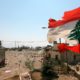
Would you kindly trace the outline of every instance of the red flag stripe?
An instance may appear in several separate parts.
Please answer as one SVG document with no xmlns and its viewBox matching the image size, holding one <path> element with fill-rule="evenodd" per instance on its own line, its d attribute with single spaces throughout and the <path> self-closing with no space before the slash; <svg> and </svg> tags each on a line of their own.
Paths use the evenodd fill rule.
<svg viewBox="0 0 80 80">
<path fill-rule="evenodd" d="M 54 28 L 62 25 L 71 21 L 78 20 L 80 20 L 80 7 L 76 9 L 73 9 L 75 10 L 65 12 L 63 18 L 62 16 L 62 20 L 59 20 L 57 21 L 53 19 L 49 19 L 48 29 L 49 28 Z"/>
<path fill-rule="evenodd" d="M 63 43 L 59 44 L 58 45 L 58 50 L 61 52 L 66 52 L 64 51 L 69 50 L 73 52 L 78 53 L 80 54 L 80 44 L 74 46 L 70 46 Z"/>
</svg>

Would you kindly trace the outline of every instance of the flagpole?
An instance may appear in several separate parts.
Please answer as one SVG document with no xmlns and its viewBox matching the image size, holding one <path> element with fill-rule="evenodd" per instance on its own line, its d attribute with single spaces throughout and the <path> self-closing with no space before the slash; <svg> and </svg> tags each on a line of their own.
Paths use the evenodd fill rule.
<svg viewBox="0 0 80 80">
<path fill-rule="evenodd" d="M 59 41 L 61 45 L 61 38 L 59 38 Z"/>
<path fill-rule="evenodd" d="M 59 38 L 59 42 L 61 45 L 61 38 Z M 60 60 L 60 65 L 62 65 L 61 62 L 63 60 Z M 60 57 L 62 55 L 60 52 Z M 58 73 L 59 73 L 59 72 L 58 71 Z"/>
</svg>

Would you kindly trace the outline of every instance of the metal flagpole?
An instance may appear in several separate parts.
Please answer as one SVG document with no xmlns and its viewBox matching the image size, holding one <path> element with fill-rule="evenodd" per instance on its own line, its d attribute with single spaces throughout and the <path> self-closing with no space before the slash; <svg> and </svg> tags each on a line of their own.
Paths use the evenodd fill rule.
<svg viewBox="0 0 80 80">
<path fill-rule="evenodd" d="M 59 42 L 61 45 L 61 38 L 59 38 Z M 63 60 L 60 60 L 59 64 L 60 63 L 61 66 L 61 62 Z M 61 54 L 60 52 L 60 56 L 61 58 Z M 59 74 L 59 69 L 58 72 Z"/>
<path fill-rule="evenodd" d="M 59 38 L 59 41 L 61 45 L 61 38 Z"/>
</svg>

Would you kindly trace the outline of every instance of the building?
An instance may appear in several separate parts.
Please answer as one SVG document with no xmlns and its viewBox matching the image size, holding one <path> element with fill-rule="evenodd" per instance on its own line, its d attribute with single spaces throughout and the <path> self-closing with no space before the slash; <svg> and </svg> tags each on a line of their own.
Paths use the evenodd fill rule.
<svg viewBox="0 0 80 80">
<path fill-rule="evenodd" d="M 58 47 L 57 48 L 58 44 L 56 42 L 54 42 L 53 50 L 54 52 L 53 53 L 55 53 L 55 55 L 58 55 L 59 59 L 61 60 L 61 62 L 68 62 L 69 64 L 77 64 L 78 62 L 80 62 L 80 54 L 69 51 L 66 51 L 66 52 L 61 53 L 58 51 Z M 53 55 L 54 55 L 54 54 Z"/>
<path fill-rule="evenodd" d="M 62 61 L 66 61 L 70 64 L 78 64 L 76 63 L 80 62 L 80 54 L 75 53 L 70 51 L 67 51 L 61 54 L 61 59 Z"/>
</svg>

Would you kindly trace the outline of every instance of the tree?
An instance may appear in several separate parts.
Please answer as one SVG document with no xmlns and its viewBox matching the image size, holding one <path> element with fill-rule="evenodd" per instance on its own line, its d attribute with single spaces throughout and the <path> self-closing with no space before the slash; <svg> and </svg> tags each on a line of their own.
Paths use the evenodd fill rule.
<svg viewBox="0 0 80 80">
<path fill-rule="evenodd" d="M 71 31 L 69 36 L 67 37 L 71 40 L 78 40 L 78 41 L 80 45 L 80 20 L 79 20 L 73 30 Z"/>
<path fill-rule="evenodd" d="M 54 64 L 53 66 L 53 61 L 51 57 L 51 54 L 49 53 L 50 49 L 45 49 L 46 54 L 45 55 L 43 61 L 42 74 L 43 79 L 41 80 L 53 80 L 54 78 L 58 78 L 57 72 L 56 74 L 53 70 Z"/>
</svg>

